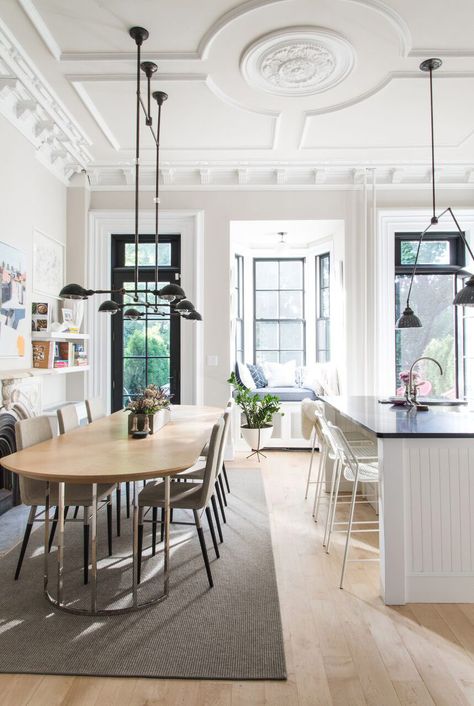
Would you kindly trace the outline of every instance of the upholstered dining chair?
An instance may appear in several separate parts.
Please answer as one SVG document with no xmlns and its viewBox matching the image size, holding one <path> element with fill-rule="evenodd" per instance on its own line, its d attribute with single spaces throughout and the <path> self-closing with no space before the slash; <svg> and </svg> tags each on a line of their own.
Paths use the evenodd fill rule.
<svg viewBox="0 0 474 706">
<path fill-rule="evenodd" d="M 61 435 L 72 431 L 80 426 L 80 423 L 75 404 L 68 404 L 58 409 L 57 412 L 59 431 Z M 107 515 L 108 537 L 109 554 L 112 555 L 112 498 L 111 493 L 117 487 L 116 484 L 110 485 L 98 485 L 99 500 L 106 500 Z M 53 522 L 50 540 L 50 547 L 56 528 L 56 517 Z M 92 500 L 92 487 L 88 485 L 83 487 L 87 489 Z M 82 503 L 77 503 L 74 518 L 76 518 L 78 513 L 78 507 Z M 105 493 L 100 491 L 101 487 L 103 492 L 106 488 L 111 492 L 105 497 Z M 118 512 L 117 530 L 119 530 L 120 516 Z M 84 505 L 84 517 L 89 514 Z"/>
<path fill-rule="evenodd" d="M 224 427 L 219 449 L 218 454 L 218 458 L 214 488 L 216 493 L 221 489 L 219 485 L 219 478 L 222 478 L 224 464 L 223 460 L 231 423 L 231 404 L 228 404 L 223 414 Z M 206 471 L 206 465 L 199 467 L 194 467 L 174 477 L 173 480 L 180 479 L 195 481 L 203 481 Z M 216 496 L 213 492 L 210 499 L 215 519 L 220 542 L 223 542 L 223 535 L 218 512 L 216 500 Z M 226 522 L 225 514 L 221 506 L 221 511 L 223 515 L 224 522 Z"/>
<path fill-rule="evenodd" d="M 230 486 L 229 482 L 223 454 L 222 457 L 222 464 L 217 468 L 216 488 L 215 488 L 218 501 L 222 516 L 223 522 L 226 523 L 226 518 L 224 506 L 227 507 L 227 502 L 224 484 L 224 480 L 228 493 L 230 493 Z M 200 456 L 205 458 L 207 456 L 208 448 L 208 443 L 206 443 L 201 452 Z M 233 399 L 230 399 L 227 404 L 226 409 L 231 413 L 234 402 Z M 228 438 L 229 426 L 225 432 Z M 230 417 L 227 424 L 230 426 Z M 223 450 L 225 452 L 225 446 Z"/>
<path fill-rule="evenodd" d="M 21 499 L 24 504 L 30 507 L 30 511 L 15 573 L 15 581 L 19 578 L 20 573 L 32 528 L 34 522 L 45 521 L 41 517 L 43 510 L 38 512 L 38 508 L 44 507 L 46 500 L 46 482 L 20 476 L 19 482 Z M 38 416 L 19 421 L 15 425 L 16 446 L 19 451 L 51 439 L 53 436 L 48 416 Z M 66 508 L 71 505 L 84 506 L 84 528 L 83 532 L 84 546 L 84 583 L 88 582 L 89 552 L 89 514 L 87 508 L 92 505 L 92 496 L 91 485 L 66 485 L 65 502 Z M 58 499 L 58 484 L 50 484 L 50 506 L 57 509 Z M 111 490 L 108 486 L 100 485 L 98 489 L 99 495 L 102 499 L 108 495 Z"/>
<path fill-rule="evenodd" d="M 222 418 L 213 426 L 206 461 L 206 465 L 202 482 L 190 482 L 186 480 L 170 483 L 170 508 L 174 510 L 193 510 L 194 523 L 184 522 L 178 522 L 174 520 L 172 524 L 195 525 L 196 527 L 210 588 L 214 586 L 207 549 L 203 530 L 201 524 L 200 517 L 205 511 L 216 555 L 219 559 L 219 552 L 211 514 L 209 508 L 209 503 L 214 485 L 219 459 L 221 442 L 224 429 L 224 419 Z M 143 541 L 144 508 L 164 508 L 165 499 L 165 484 L 159 481 L 148 483 L 138 496 L 139 514 L 138 553 L 139 557 L 138 568 L 138 578 L 140 581 Z"/>
<path fill-rule="evenodd" d="M 86 410 L 88 423 L 90 424 L 104 417 L 106 413 L 104 406 L 100 398 L 85 399 Z M 121 505 L 122 499 L 121 488 L 121 484 L 117 482 L 116 493 L 116 514 L 117 536 L 120 537 L 121 531 Z M 130 483 L 126 481 L 126 515 L 128 519 L 130 516 Z"/>
<path fill-rule="evenodd" d="M 90 399 L 86 399 L 85 401 L 88 423 L 91 423 L 105 416 L 105 411 L 104 407 L 100 398 L 92 398 Z"/>
</svg>

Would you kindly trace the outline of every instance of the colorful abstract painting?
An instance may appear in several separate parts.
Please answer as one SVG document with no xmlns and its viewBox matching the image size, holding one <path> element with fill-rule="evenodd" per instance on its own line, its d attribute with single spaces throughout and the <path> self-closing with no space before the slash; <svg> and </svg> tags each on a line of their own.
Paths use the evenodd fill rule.
<svg viewBox="0 0 474 706">
<path fill-rule="evenodd" d="M 5 243 L 0 242 L 0 280 L 1 284 L 0 297 L 0 357 L 25 357 L 25 341 L 27 336 L 26 301 L 26 257 L 25 253 Z"/>
</svg>

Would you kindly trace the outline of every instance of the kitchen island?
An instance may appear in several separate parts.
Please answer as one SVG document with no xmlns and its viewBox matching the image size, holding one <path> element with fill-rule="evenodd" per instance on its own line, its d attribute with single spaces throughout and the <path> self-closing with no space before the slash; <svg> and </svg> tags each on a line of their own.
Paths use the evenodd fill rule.
<svg viewBox="0 0 474 706">
<path fill-rule="evenodd" d="M 376 397 L 324 397 L 327 418 L 345 430 L 358 429 L 377 440 L 380 472 L 380 568 L 382 596 L 386 604 L 397 605 L 413 602 L 474 602 L 474 413 L 463 406 L 438 406 L 422 411 L 379 403 Z"/>
</svg>

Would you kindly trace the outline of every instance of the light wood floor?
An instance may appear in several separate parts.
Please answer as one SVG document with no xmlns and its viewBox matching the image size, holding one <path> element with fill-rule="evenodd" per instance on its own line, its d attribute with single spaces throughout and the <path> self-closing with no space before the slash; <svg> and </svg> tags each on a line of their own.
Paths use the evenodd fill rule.
<svg viewBox="0 0 474 706">
<path fill-rule="evenodd" d="M 342 535 L 338 535 L 330 555 L 326 555 L 321 546 L 322 529 L 311 520 L 311 502 L 303 500 L 308 452 L 273 452 L 261 463 L 271 517 L 274 550 L 283 621 L 288 672 L 288 682 L 213 682 L 102 678 L 0 675 L 0 706 L 248 706 L 357 706 L 367 704 L 371 706 L 413 706 L 474 704 L 474 605 L 412 605 L 396 608 L 384 606 L 378 596 L 378 564 L 349 564 L 345 591 L 338 588 L 341 557 Z M 374 551 L 374 541 L 361 534 L 367 544 L 355 550 L 363 557 Z M 232 465 L 242 467 L 246 462 L 243 456 Z"/>
</svg>

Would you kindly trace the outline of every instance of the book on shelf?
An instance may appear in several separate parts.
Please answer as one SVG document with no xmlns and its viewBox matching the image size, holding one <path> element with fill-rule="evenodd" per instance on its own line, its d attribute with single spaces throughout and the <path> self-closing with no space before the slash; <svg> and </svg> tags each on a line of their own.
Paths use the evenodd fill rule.
<svg viewBox="0 0 474 706">
<path fill-rule="evenodd" d="M 50 341 L 32 341 L 32 349 L 33 367 L 35 368 L 50 369 L 54 367 L 54 342 Z"/>
</svg>

